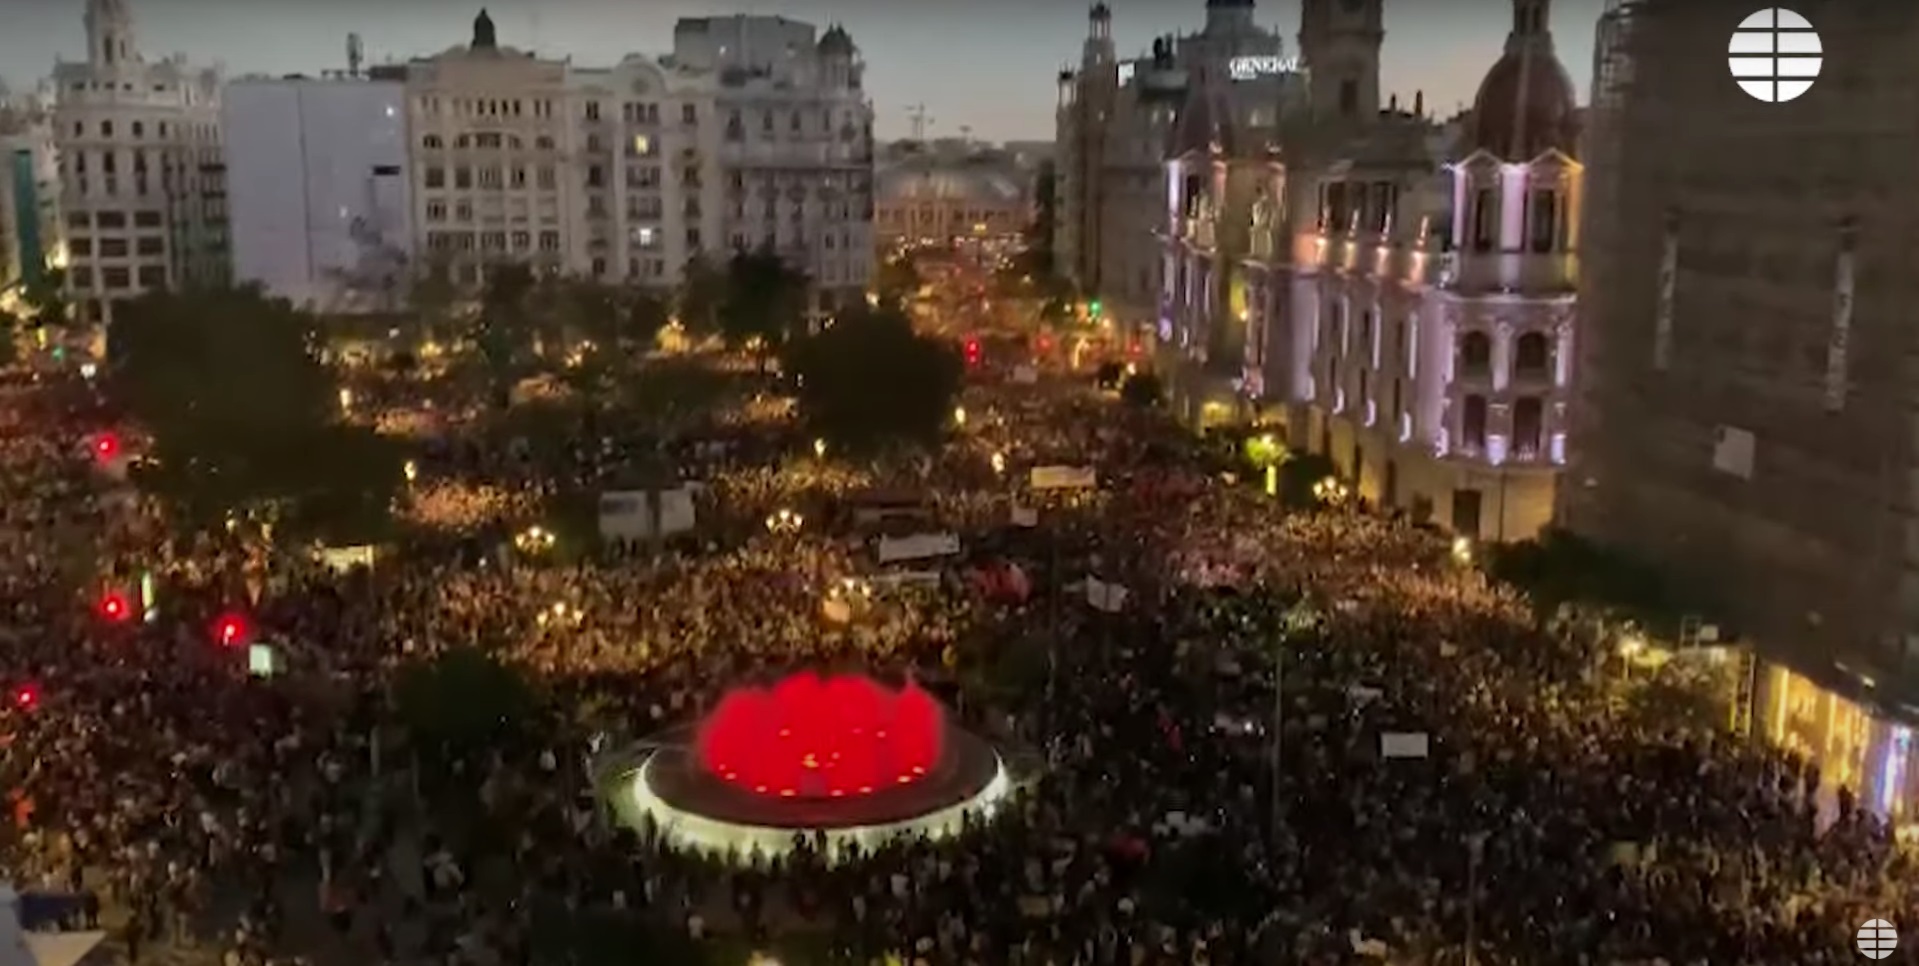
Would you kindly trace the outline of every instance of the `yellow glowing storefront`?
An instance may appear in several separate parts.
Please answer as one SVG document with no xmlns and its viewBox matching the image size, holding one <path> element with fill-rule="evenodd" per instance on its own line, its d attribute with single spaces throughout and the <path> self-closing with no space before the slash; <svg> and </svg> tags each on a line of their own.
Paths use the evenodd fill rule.
<svg viewBox="0 0 1919 966">
<path fill-rule="evenodd" d="M 1801 754 L 1819 766 L 1824 789 L 1852 788 L 1861 805 L 1891 820 L 1906 840 L 1919 839 L 1919 748 L 1911 726 L 1884 718 L 1869 707 L 1852 700 L 1782 665 L 1762 661 L 1755 671 L 1752 712 L 1755 730 L 1775 745 Z"/>
</svg>

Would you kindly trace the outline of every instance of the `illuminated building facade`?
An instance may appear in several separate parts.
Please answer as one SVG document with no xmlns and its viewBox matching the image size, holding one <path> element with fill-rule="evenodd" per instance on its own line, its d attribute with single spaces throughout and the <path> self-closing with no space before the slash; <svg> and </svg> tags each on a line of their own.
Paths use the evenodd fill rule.
<svg viewBox="0 0 1919 966">
<path fill-rule="evenodd" d="M 8 305 L 20 285 L 38 279 L 47 267 L 61 265 L 67 257 L 60 208 L 60 181 L 51 120 L 43 106 L 28 98 L 0 105 L 0 308 Z"/>
<path fill-rule="evenodd" d="M 82 62 L 56 62 L 52 79 L 55 91 L 54 130 L 62 188 L 61 204 L 69 242 L 68 294 L 79 322 L 109 321 L 113 304 L 157 288 L 223 283 L 229 276 L 225 176 L 220 133 L 220 79 L 216 71 L 193 68 L 180 56 L 150 63 L 140 54 L 129 0 L 88 0 L 85 16 L 89 58 Z"/>
<path fill-rule="evenodd" d="M 1382 3 L 1307 3 L 1300 48 L 1314 79 L 1308 122 L 1284 129 L 1281 176 L 1265 189 L 1264 200 L 1234 213 L 1257 237 L 1247 258 L 1242 396 L 1285 427 L 1292 447 L 1329 456 L 1363 499 L 1476 538 L 1507 540 L 1530 537 L 1551 520 L 1557 475 L 1566 450 L 1566 408 L 1575 328 L 1576 234 L 1582 170 L 1576 158 L 1578 130 L 1570 80 L 1554 53 L 1545 0 L 1516 0 L 1504 54 L 1485 76 L 1471 114 L 1455 130 L 1430 122 L 1418 97 L 1410 111 L 1378 104 L 1376 75 L 1383 30 Z M 1315 62 L 1371 66 L 1323 81 Z"/>
<path fill-rule="evenodd" d="M 1919 22 L 1899 6 L 1824 4 L 1809 12 L 1827 53 L 1824 75 L 1797 99 L 1772 105 L 1750 98 L 1703 49 L 1717 49 L 1752 9 L 1726 0 L 1644 0 L 1614 4 L 1600 25 L 1589 147 L 1591 168 L 1574 436 L 1560 514 L 1569 527 L 1660 566 L 1701 608 L 1770 652 L 1798 658 L 1802 671 L 1850 682 L 1852 694 L 1919 716 L 1919 436 L 1912 364 L 1919 338 L 1909 320 L 1912 299 L 1910 165 L 1919 131 L 1884 123 L 1909 79 Z"/>
<path fill-rule="evenodd" d="M 970 241 L 1005 243 L 1018 240 L 1033 218 L 1033 199 L 1025 175 L 1010 163 L 984 156 L 954 159 L 923 155 L 903 159 L 883 167 L 877 175 L 876 229 L 881 246 L 912 244 L 947 245 Z"/>
</svg>

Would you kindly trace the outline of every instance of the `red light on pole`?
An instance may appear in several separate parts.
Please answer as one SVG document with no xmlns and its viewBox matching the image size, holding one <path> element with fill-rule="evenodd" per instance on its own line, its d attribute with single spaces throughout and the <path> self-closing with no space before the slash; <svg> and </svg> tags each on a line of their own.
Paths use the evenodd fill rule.
<svg viewBox="0 0 1919 966">
<path fill-rule="evenodd" d="M 37 686 L 30 684 L 23 684 L 14 688 L 12 695 L 14 705 L 23 710 L 30 710 L 38 705 L 40 696 Z"/>
<path fill-rule="evenodd" d="M 237 614 L 226 614 L 216 620 L 212 629 L 215 641 L 223 647 L 235 647 L 244 643 L 249 634 L 249 626 L 245 618 Z"/>
<path fill-rule="evenodd" d="M 98 604 L 98 613 L 107 620 L 116 623 L 126 621 L 132 615 L 132 608 L 127 597 L 122 593 L 115 591 L 110 591 L 101 598 Z"/>
<path fill-rule="evenodd" d="M 109 432 L 103 432 L 94 437 L 91 444 L 92 451 L 97 459 L 101 462 L 110 462 L 119 456 L 121 449 L 120 439 L 114 434 Z"/>
<path fill-rule="evenodd" d="M 969 338 L 965 343 L 964 350 L 966 363 L 970 366 L 975 366 L 979 364 L 981 357 L 981 349 L 980 342 L 976 339 Z"/>
</svg>

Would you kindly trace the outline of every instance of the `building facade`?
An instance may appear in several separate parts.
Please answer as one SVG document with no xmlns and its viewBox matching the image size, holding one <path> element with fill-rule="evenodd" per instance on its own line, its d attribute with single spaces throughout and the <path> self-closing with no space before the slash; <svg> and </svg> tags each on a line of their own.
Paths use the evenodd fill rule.
<svg viewBox="0 0 1919 966">
<path fill-rule="evenodd" d="M 271 294 L 321 312 L 395 311 L 403 301 L 414 236 L 407 162 L 409 147 L 405 87 L 399 81 L 338 78 L 241 79 L 229 85 L 223 95 L 222 131 L 229 192 L 234 281 L 258 282 Z"/>
<path fill-rule="evenodd" d="M 0 106 L 0 309 L 13 305 L 20 286 L 38 280 L 49 267 L 65 267 L 67 256 L 60 207 L 61 183 L 50 114 L 41 103 L 24 98 Z"/>
<path fill-rule="evenodd" d="M 499 45 L 492 20 L 482 11 L 469 44 L 408 65 L 406 85 L 413 158 L 411 189 L 421 257 L 447 260 L 458 282 L 477 285 L 488 263 L 511 259 L 532 262 L 540 269 L 641 286 L 676 286 L 692 258 L 724 258 L 735 250 L 770 246 L 811 277 L 821 310 L 861 298 L 872 271 L 872 112 L 861 85 L 863 69 L 849 35 L 835 27 L 816 40 L 814 27 L 774 17 L 740 17 L 681 21 L 672 56 L 631 56 L 609 68 L 582 68 Z"/>
<path fill-rule="evenodd" d="M 179 56 L 149 63 L 140 53 L 129 0 L 88 0 L 85 16 L 88 60 L 56 63 L 52 79 L 55 86 L 54 128 L 70 257 L 68 287 L 80 322 L 110 320 L 113 304 L 154 289 L 227 282 L 229 275 L 224 163 L 221 149 L 219 103 L 221 88 L 218 72 L 191 67 Z"/>
<path fill-rule="evenodd" d="M 1883 120 L 1900 114 L 1896 96 L 1910 85 L 1919 11 L 1898 5 L 1817 4 L 1808 18 L 1827 52 L 1823 72 L 1807 91 L 1784 103 L 1764 103 L 1742 91 L 1715 54 L 1755 10 L 1722 0 L 1615 3 L 1601 24 L 1589 137 L 1592 190 L 1581 295 L 1583 315 L 1568 485 L 1560 502 L 1568 526 L 1662 566 L 1702 608 L 1775 653 L 1798 655 L 1807 674 L 1919 709 L 1912 682 L 1919 673 L 1919 431 L 1913 400 L 1919 337 L 1907 321 L 1919 211 L 1910 201 L 1908 164 L 1919 131 Z"/>
<path fill-rule="evenodd" d="M 1379 102 L 1377 73 L 1384 34 L 1384 2 L 1338 3 L 1315 0 L 1303 8 L 1300 47 L 1312 80 L 1305 96 L 1279 118 L 1277 135 L 1254 146 L 1242 119 L 1206 120 L 1206 102 L 1191 104 L 1181 127 L 1207 126 L 1168 167 L 1167 308 L 1173 374 L 1192 390 L 1180 398 L 1199 422 L 1258 421 L 1283 426 L 1294 450 L 1326 454 L 1362 498 L 1475 538 L 1509 540 L 1532 536 L 1552 519 L 1556 479 L 1567 450 L 1581 180 L 1571 82 L 1555 55 L 1544 0 L 1516 0 L 1505 52 L 1485 77 L 1468 120 L 1450 129 L 1429 119 L 1418 95 L 1409 110 Z"/>
<path fill-rule="evenodd" d="M 982 155 L 954 160 L 933 156 L 909 157 L 882 167 L 877 175 L 875 231 L 881 248 L 908 245 L 951 245 L 965 243 L 1000 245 L 1018 240 L 1027 229 L 1033 216 L 1033 200 L 1027 175 L 1009 160 Z"/>
</svg>

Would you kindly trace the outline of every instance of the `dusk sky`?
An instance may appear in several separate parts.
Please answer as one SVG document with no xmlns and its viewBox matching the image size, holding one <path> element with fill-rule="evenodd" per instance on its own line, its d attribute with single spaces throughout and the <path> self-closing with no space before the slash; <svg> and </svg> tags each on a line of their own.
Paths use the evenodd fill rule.
<svg viewBox="0 0 1919 966">
<path fill-rule="evenodd" d="M 628 0 L 486 0 L 502 43 L 589 65 L 610 64 L 628 52 L 663 53 L 670 49 L 672 25 L 679 17 L 772 12 L 822 25 L 842 22 L 864 52 L 880 137 L 908 135 L 912 105 L 924 104 L 931 136 L 958 136 L 963 126 L 984 139 L 1051 139 L 1058 68 L 1076 60 L 1086 27 L 1086 3 L 1073 0 Z M 150 58 L 180 51 L 196 61 L 223 63 L 229 73 L 311 73 L 344 66 L 345 36 L 359 32 L 372 64 L 431 53 L 465 42 L 481 0 L 129 0 L 139 24 L 141 47 Z M 1383 89 L 1409 102 L 1414 91 L 1424 88 L 1428 105 L 1442 114 L 1470 102 L 1482 74 L 1497 57 L 1510 21 L 1510 6 L 1502 0 L 1388 0 Z M 80 60 L 84 55 L 83 0 L 7 0 L 5 31 L 0 33 L 0 75 L 15 89 L 30 87 L 60 57 Z M 1110 0 L 1121 56 L 1143 51 L 1159 33 L 1198 31 L 1204 20 L 1204 0 Z M 1583 96 L 1590 79 L 1594 27 L 1605 0 L 1558 0 L 1552 12 L 1559 53 Z M 1263 0 L 1260 23 L 1281 33 L 1293 54 L 1300 2 Z"/>
</svg>

